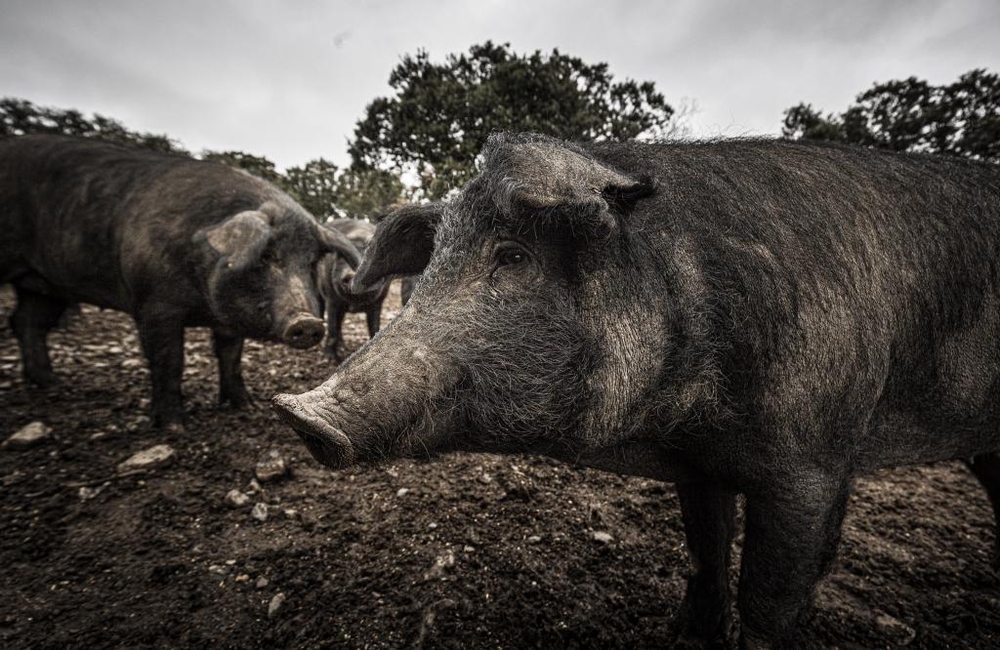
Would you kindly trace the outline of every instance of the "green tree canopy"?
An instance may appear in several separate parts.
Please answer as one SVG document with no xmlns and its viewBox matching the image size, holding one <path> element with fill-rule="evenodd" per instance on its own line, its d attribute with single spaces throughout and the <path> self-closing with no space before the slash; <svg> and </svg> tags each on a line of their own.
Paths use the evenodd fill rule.
<svg viewBox="0 0 1000 650">
<path fill-rule="evenodd" d="M 282 180 L 281 174 L 277 171 L 274 163 L 265 157 L 238 151 L 223 151 L 219 152 L 207 150 L 200 155 L 202 160 L 222 163 L 248 172 L 272 183 L 280 184 Z"/>
<path fill-rule="evenodd" d="M 124 144 L 128 144 L 161 151 L 187 153 L 175 140 L 163 135 L 132 131 L 126 128 L 118 121 L 95 113 L 89 118 L 75 109 L 63 109 L 37 106 L 28 100 L 7 97 L 0 99 L 0 138 L 39 133 L 56 134 L 88 138 L 94 138 Z"/>
<path fill-rule="evenodd" d="M 384 170 L 361 170 L 353 169 L 339 170 L 335 164 L 321 158 L 307 162 L 304 166 L 287 169 L 281 183 L 283 188 L 321 222 L 331 217 L 369 218 L 383 211 L 388 207 L 403 201 L 404 187 L 399 178 Z"/>
<path fill-rule="evenodd" d="M 265 157 L 240 151 L 206 151 L 201 152 L 200 159 L 226 164 L 248 172 L 275 184 L 288 193 L 321 222 L 331 216 L 348 216 L 356 218 L 369 218 L 402 201 L 405 188 L 396 175 L 381 169 L 341 169 L 322 157 L 288 169 L 283 174 L 278 171 L 274 162 Z M 87 117 L 77 110 L 40 107 L 25 99 L 3 98 L 0 102 L 0 138 L 37 133 L 46 133 L 100 139 L 117 143 L 189 155 L 176 141 L 167 136 L 131 131 L 114 119 L 97 114 Z"/>
<path fill-rule="evenodd" d="M 437 198 L 468 180 L 473 173 L 475 158 L 493 130 L 534 131 L 570 140 L 618 140 L 665 135 L 674 112 L 651 82 L 614 81 L 606 63 L 589 64 L 555 50 L 550 54 L 519 55 L 511 51 L 509 44 L 497 45 L 489 42 L 471 47 L 468 54 L 449 55 L 442 64 L 431 61 L 426 51 L 404 57 L 388 78 L 395 95 L 377 99 L 367 106 L 365 117 L 358 122 L 349 150 L 355 170 L 386 170 L 398 176 L 415 175 L 425 197 Z"/>
<path fill-rule="evenodd" d="M 801 103 L 784 111 L 783 133 L 785 137 L 836 141 L 901 151 L 921 151 L 956 155 L 1000 163 L 1000 77 L 981 68 L 966 73 L 953 83 L 936 87 L 914 77 L 880 83 L 857 96 L 855 102 L 844 113 L 824 115 L 807 104 Z"/>
</svg>

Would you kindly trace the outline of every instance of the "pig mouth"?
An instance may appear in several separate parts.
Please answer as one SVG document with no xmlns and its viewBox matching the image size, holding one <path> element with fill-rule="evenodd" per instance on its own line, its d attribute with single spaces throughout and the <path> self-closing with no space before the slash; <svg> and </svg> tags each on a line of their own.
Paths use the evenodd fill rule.
<svg viewBox="0 0 1000 650">
<path fill-rule="evenodd" d="M 351 465 L 355 458 L 355 449 L 349 438 L 343 432 L 324 421 L 314 410 L 303 404 L 294 395 L 278 394 L 272 400 L 272 408 L 283 421 L 294 429 L 317 461 L 326 466 L 337 469 Z"/>
</svg>

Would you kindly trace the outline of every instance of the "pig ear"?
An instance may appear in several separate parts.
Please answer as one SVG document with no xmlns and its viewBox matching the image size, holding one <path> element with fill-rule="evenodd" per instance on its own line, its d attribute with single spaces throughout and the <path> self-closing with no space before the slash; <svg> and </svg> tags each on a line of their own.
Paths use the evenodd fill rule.
<svg viewBox="0 0 1000 650">
<path fill-rule="evenodd" d="M 362 257 L 361 254 L 351 241 L 343 234 L 331 228 L 320 225 L 318 228 L 318 236 L 325 252 L 333 252 L 341 255 L 352 269 L 357 269 Z"/>
<path fill-rule="evenodd" d="M 410 205 L 394 210 L 379 221 L 374 235 L 368 246 L 363 261 L 357 270 L 352 288 L 359 291 L 373 286 L 380 280 L 387 277 L 420 274 L 427 265 L 433 251 L 435 232 L 444 210 L 443 203 L 430 203 L 421 205 Z"/>
<path fill-rule="evenodd" d="M 512 214 L 524 213 L 524 207 L 534 216 L 574 219 L 584 225 L 612 228 L 617 224 L 613 213 L 626 213 L 639 200 L 655 193 L 656 187 L 652 177 L 645 174 L 630 174 L 616 169 L 594 158 L 590 153 L 569 144 L 540 136 L 514 136 L 496 133 L 487 145 L 484 166 L 493 178 L 500 207 Z"/>
<path fill-rule="evenodd" d="M 259 259 L 272 234 L 267 215 L 258 211 L 246 211 L 237 214 L 217 225 L 198 231 L 193 237 L 194 244 L 199 245 L 210 260 L 222 262 L 228 267 L 237 270 L 245 268 Z"/>
</svg>

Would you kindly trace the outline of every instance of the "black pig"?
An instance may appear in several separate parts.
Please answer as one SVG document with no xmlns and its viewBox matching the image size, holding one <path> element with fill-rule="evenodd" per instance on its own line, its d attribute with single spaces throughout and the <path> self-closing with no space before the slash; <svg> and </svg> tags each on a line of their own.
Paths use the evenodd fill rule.
<svg viewBox="0 0 1000 650">
<path fill-rule="evenodd" d="M 702 645 L 725 640 L 729 630 L 727 577 L 736 493 L 746 497 L 745 537 L 737 598 L 744 646 L 793 645 L 794 631 L 835 554 L 852 478 L 881 467 L 966 458 L 996 507 L 1000 494 L 1000 168 L 958 160 L 778 141 L 729 141 L 695 144 L 610 143 L 581 147 L 533 135 L 494 135 L 484 149 L 482 173 L 451 203 L 403 209 L 381 223 L 355 280 L 364 287 L 390 274 L 425 273 L 405 311 L 313 392 L 275 396 L 274 406 L 321 462 L 330 466 L 449 450 L 536 452 L 600 468 L 677 482 L 694 570 L 678 620 L 682 638 Z M 404 239 L 424 246 L 397 246 Z"/>
<path fill-rule="evenodd" d="M 80 301 L 132 313 L 152 374 L 154 421 L 159 425 L 179 425 L 183 414 L 181 390 L 184 327 L 210 327 L 219 364 L 220 400 L 240 407 L 249 400 L 239 367 L 244 337 L 277 340 L 301 348 L 317 344 L 324 335 L 313 274 L 320 257 L 332 250 L 358 264 L 360 254 L 342 235 L 321 229 L 312 217 L 286 195 L 266 182 L 224 165 L 92 141 L 52 136 L 25 136 L 0 142 L 0 283 L 14 283 L 18 303 L 10 322 L 20 345 L 25 377 L 44 387 L 54 380 L 45 338 L 69 303 Z"/>
<path fill-rule="evenodd" d="M 327 322 L 326 355 L 336 360 L 341 360 L 340 349 L 342 342 L 342 324 L 347 313 L 365 312 L 369 335 L 373 337 L 379 331 L 382 307 L 389 288 L 389 281 L 383 279 L 364 291 L 352 291 L 351 286 L 354 276 L 354 267 L 349 266 L 339 254 L 329 254 L 320 260 L 317 270 L 318 286 L 325 305 Z M 324 226 L 346 237 L 363 253 L 375 232 L 375 226 L 366 221 L 353 219 L 335 219 L 327 222 Z"/>
</svg>

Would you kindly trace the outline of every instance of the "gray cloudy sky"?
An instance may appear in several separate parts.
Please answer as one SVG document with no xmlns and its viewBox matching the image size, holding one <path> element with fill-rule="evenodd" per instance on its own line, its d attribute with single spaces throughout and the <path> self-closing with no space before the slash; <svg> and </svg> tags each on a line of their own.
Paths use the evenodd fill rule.
<svg viewBox="0 0 1000 650">
<path fill-rule="evenodd" d="M 606 61 L 615 77 L 652 80 L 673 106 L 692 98 L 699 108 L 690 123 L 698 136 L 778 133 L 782 110 L 803 100 L 823 109 L 840 111 L 873 82 L 915 75 L 935 83 L 948 82 L 975 66 L 1000 71 L 1000 0 L 842 0 L 812 3 L 804 0 L 639 2 L 514 0 L 369 1 L 167 0 L 0 0 L 0 95 L 22 97 L 39 104 L 101 113 L 118 119 L 132 129 L 170 134 L 190 149 L 237 149 L 269 157 L 282 168 L 322 156 L 343 165 L 354 125 L 371 99 L 389 94 L 388 75 L 402 55 L 424 47 L 435 61 L 488 39 L 511 43 L 516 52 L 561 50 L 590 62 Z"/>
</svg>

